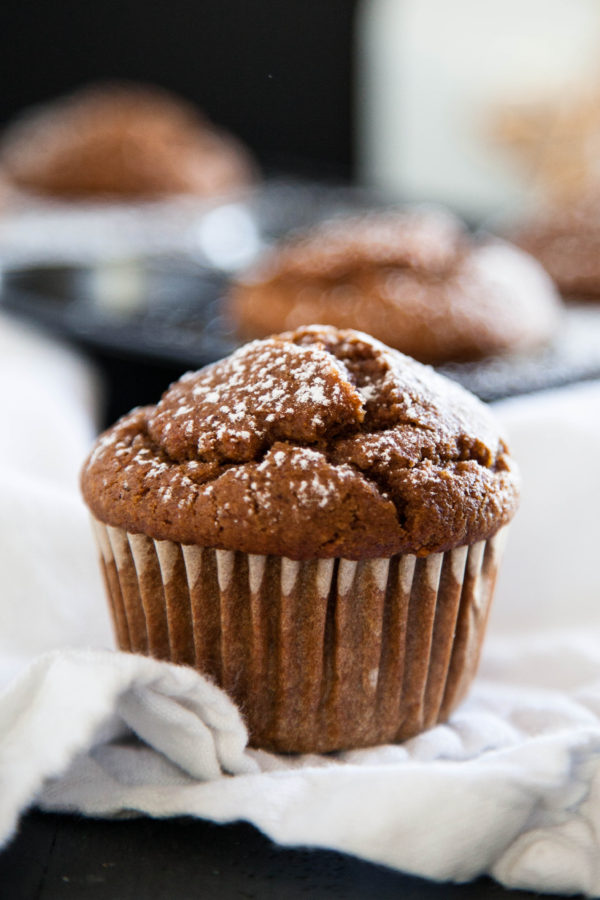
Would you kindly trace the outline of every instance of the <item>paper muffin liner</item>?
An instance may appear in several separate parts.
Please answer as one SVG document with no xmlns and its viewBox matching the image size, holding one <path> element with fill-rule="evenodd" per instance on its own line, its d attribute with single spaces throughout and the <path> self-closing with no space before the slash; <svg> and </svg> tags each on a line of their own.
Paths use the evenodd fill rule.
<svg viewBox="0 0 600 900">
<path fill-rule="evenodd" d="M 194 667 L 221 686 L 236 701 L 246 719 L 251 745 L 281 752 L 323 752 L 402 741 L 446 719 L 465 694 L 476 670 L 506 532 L 504 528 L 491 539 L 424 557 L 407 554 L 370 560 L 318 559 L 300 562 L 277 556 L 262 556 L 155 540 L 93 521 L 119 648 Z"/>
</svg>

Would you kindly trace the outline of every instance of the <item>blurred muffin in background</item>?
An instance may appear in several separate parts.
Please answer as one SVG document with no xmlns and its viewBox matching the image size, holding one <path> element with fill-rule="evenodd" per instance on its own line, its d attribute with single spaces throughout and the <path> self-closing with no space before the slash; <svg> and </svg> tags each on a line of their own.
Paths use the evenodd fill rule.
<svg viewBox="0 0 600 900">
<path fill-rule="evenodd" d="M 576 300 L 600 301 L 600 195 L 596 194 L 545 212 L 521 227 L 513 237 L 521 247 L 538 259 L 555 282 L 565 299 Z"/>
<path fill-rule="evenodd" d="M 524 177 L 530 199 L 537 203 L 572 204 L 600 190 L 600 158 L 598 152 L 600 140 L 600 92 L 594 80 L 586 81 L 566 85 L 559 92 L 555 88 L 536 97 L 524 98 L 520 97 L 495 109 L 492 116 L 488 137 L 496 148 L 501 148 Z"/>
<path fill-rule="evenodd" d="M 276 246 L 254 267 L 237 280 L 230 293 L 229 308 L 241 336 L 254 338 L 316 322 L 364 331 L 423 362 L 438 363 L 478 359 L 489 355 L 530 350 L 545 344 L 553 337 L 560 319 L 560 301 L 551 280 L 535 260 L 516 247 L 496 239 L 475 240 L 455 217 L 442 210 L 420 208 L 404 212 L 385 211 L 327 221 Z"/>
<path fill-rule="evenodd" d="M 0 164 L 10 182 L 25 191 L 67 199 L 110 197 L 139 199 L 181 194 L 212 197 L 246 186 L 254 179 L 256 170 L 249 153 L 234 137 L 218 129 L 190 104 L 158 87 L 126 83 L 107 83 L 88 86 L 71 95 L 26 112 L 5 130 L 0 146 Z"/>
<path fill-rule="evenodd" d="M 509 237 L 539 260 L 551 276 L 566 299 L 591 300 L 600 298 L 600 155 L 600 93 L 594 80 L 568 85 L 561 91 L 539 96 L 536 101 L 513 102 L 497 111 L 492 138 L 508 152 L 527 178 L 530 198 L 530 212 Z"/>
</svg>

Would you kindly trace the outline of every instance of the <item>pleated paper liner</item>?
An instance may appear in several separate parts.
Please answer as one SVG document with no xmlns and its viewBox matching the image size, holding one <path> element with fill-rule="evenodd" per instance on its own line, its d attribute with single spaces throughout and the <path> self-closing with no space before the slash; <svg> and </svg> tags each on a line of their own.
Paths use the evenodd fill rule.
<svg viewBox="0 0 600 900">
<path fill-rule="evenodd" d="M 282 752 L 324 752 L 401 741 L 446 719 L 465 694 L 476 671 L 506 529 L 488 540 L 422 558 L 411 554 L 359 561 L 324 559 L 299 562 L 276 556 L 261 556 L 154 540 L 94 521 L 118 647 L 194 667 L 225 689 L 240 707 L 248 726 L 251 745 Z"/>
</svg>

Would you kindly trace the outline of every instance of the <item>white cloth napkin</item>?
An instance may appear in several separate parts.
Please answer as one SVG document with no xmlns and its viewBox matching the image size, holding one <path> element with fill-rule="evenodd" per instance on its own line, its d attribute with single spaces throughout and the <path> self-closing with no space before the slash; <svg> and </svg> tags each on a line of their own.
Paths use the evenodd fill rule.
<svg viewBox="0 0 600 900">
<path fill-rule="evenodd" d="M 0 844 L 11 837 L 20 813 L 30 805 L 100 815 L 195 815 L 221 822 L 247 819 L 279 843 L 335 848 L 418 875 L 445 880 L 465 880 L 487 872 L 509 887 L 600 895 L 600 585 L 595 554 L 600 533 L 597 516 L 600 482 L 600 382 L 498 404 L 497 411 L 509 429 L 524 476 L 523 504 L 512 530 L 480 671 L 470 695 L 448 722 L 406 743 L 328 756 L 285 757 L 245 748 L 245 728 L 229 698 L 194 671 L 114 651 L 86 514 L 77 494 L 76 473 L 92 436 L 91 378 L 78 361 L 0 321 L 0 374 L 5 384 L 19 385 L 19 397 L 0 399 L 2 497 L 0 508 L 0 681 L 7 685 L 0 699 Z"/>
</svg>

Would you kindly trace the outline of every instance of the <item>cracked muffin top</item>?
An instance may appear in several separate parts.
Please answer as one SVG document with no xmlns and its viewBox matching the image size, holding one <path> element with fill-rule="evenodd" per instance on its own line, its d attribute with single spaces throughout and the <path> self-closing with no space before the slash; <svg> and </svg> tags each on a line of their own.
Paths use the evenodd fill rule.
<svg viewBox="0 0 600 900">
<path fill-rule="evenodd" d="M 489 355 L 529 350 L 549 342 L 560 323 L 560 305 L 556 289 L 539 263 L 519 249 L 497 239 L 474 238 L 456 217 L 441 209 L 417 208 L 405 211 L 391 210 L 336 218 L 288 238 L 274 247 L 232 286 L 229 299 L 230 313 L 241 335 L 250 339 L 316 322 L 363 330 L 421 361 L 431 363 L 479 359 Z"/>
<path fill-rule="evenodd" d="M 1 161 L 8 178 L 19 187 L 43 194 L 65 197 L 113 196 L 139 198 L 176 194 L 214 195 L 248 185 L 254 178 L 254 166 L 248 153 L 234 137 L 214 127 L 193 105 L 161 88 L 136 83 L 116 82 L 94 84 L 53 102 L 27 111 L 5 130 L 1 145 Z"/>
<path fill-rule="evenodd" d="M 103 522 L 158 539 L 298 559 L 334 557 L 361 559 L 410 552 L 425 555 L 490 537 L 513 517 L 518 501 L 518 480 L 505 443 L 490 412 L 479 400 L 448 379 L 364 334 L 325 326 L 310 326 L 247 344 L 227 358 L 181 378 L 166 391 L 158 405 L 134 409 L 100 437 L 82 472 L 82 494 L 95 516 Z"/>
</svg>

